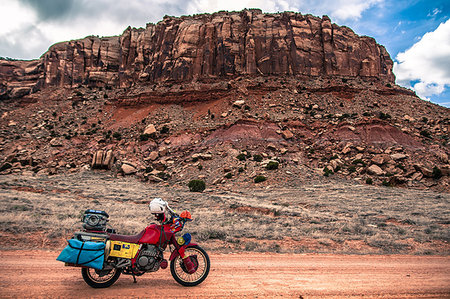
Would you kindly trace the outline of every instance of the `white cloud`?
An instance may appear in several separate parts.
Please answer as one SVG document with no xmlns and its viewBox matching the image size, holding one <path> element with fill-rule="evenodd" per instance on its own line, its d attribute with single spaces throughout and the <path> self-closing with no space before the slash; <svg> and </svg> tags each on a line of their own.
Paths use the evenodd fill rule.
<svg viewBox="0 0 450 299">
<path fill-rule="evenodd" d="M 422 38 L 409 49 L 398 54 L 394 66 L 394 72 L 397 78 L 397 82 L 401 85 L 409 87 L 412 81 L 416 82 L 412 87 L 420 97 L 427 98 L 433 95 L 440 95 L 446 88 L 450 86 L 450 19 L 440 25 L 435 31 L 426 33 Z"/>
</svg>

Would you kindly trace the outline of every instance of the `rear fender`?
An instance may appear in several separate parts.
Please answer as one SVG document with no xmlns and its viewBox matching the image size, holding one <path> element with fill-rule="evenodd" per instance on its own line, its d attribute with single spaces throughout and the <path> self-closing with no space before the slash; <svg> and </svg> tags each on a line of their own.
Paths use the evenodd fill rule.
<svg viewBox="0 0 450 299">
<path fill-rule="evenodd" d="M 180 246 L 180 248 L 178 250 L 176 249 L 172 252 L 170 257 L 169 260 L 170 261 L 174 260 L 174 259 L 180 255 L 180 253 L 184 255 L 184 253 L 185 249 L 190 247 L 197 246 L 197 244 L 195 243 L 190 243 L 187 245 Z"/>
</svg>

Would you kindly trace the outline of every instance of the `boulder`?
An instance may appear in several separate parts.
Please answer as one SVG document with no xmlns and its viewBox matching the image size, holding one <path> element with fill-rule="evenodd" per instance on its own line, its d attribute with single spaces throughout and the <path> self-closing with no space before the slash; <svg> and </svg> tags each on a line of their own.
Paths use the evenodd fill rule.
<svg viewBox="0 0 450 299">
<path fill-rule="evenodd" d="M 157 132 L 155 126 L 153 124 L 149 124 L 145 129 L 143 134 L 146 134 L 151 135 L 156 133 Z"/>
<path fill-rule="evenodd" d="M 238 108 L 241 108 L 245 103 L 245 101 L 243 100 L 238 100 L 234 102 L 233 105 L 234 106 Z"/>
<path fill-rule="evenodd" d="M 100 150 L 96 151 L 93 156 L 91 164 L 91 168 L 93 169 L 97 168 L 106 169 L 111 169 L 115 159 L 113 151 L 111 149 L 106 151 Z"/>
<path fill-rule="evenodd" d="M 386 173 L 377 165 L 373 164 L 374 165 L 369 166 L 367 170 L 368 173 L 374 175 L 380 176 Z"/>
<path fill-rule="evenodd" d="M 431 178 L 432 176 L 433 178 L 433 171 L 429 168 L 421 164 L 415 164 L 413 165 L 416 170 L 421 172 L 423 175 L 423 176 Z"/>
<path fill-rule="evenodd" d="M 154 161 L 159 157 L 159 153 L 157 151 L 153 151 L 149 154 L 148 158 L 149 160 Z"/>
<path fill-rule="evenodd" d="M 400 153 L 397 153 L 390 155 L 391 158 L 396 161 L 406 159 L 408 156 L 404 154 Z"/>
<path fill-rule="evenodd" d="M 295 136 L 294 135 L 290 130 L 286 129 L 287 130 L 283 130 L 281 134 L 284 137 L 282 138 L 289 140 L 287 139 L 291 139 Z"/>
<path fill-rule="evenodd" d="M 388 162 L 390 159 L 389 155 L 385 154 L 378 154 L 374 156 L 373 156 L 371 160 L 371 162 L 378 165 L 382 165 Z"/>
<path fill-rule="evenodd" d="M 121 169 L 124 174 L 127 175 L 133 174 L 137 172 L 137 169 L 133 166 L 129 164 L 122 164 Z"/>
</svg>

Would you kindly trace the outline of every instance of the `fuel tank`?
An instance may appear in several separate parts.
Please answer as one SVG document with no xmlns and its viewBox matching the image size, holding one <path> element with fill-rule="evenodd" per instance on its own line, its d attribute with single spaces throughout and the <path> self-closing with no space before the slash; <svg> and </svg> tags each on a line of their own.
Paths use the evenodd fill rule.
<svg viewBox="0 0 450 299">
<path fill-rule="evenodd" d="M 168 242 L 172 237 L 174 233 L 170 231 L 169 225 L 164 225 L 163 228 L 163 232 L 161 235 L 161 226 L 159 225 L 153 224 L 148 226 L 147 226 L 143 235 L 139 241 L 140 244 L 146 243 L 147 244 L 158 244 L 159 242 L 164 243 Z"/>
</svg>

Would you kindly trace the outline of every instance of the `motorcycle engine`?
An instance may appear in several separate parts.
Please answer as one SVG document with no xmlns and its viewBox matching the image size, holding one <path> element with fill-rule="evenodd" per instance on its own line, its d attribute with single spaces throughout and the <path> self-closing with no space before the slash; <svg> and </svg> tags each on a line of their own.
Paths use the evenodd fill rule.
<svg viewBox="0 0 450 299">
<path fill-rule="evenodd" d="M 143 271 L 148 271 L 153 272 L 159 270 L 161 260 L 163 259 L 162 253 L 156 246 L 152 245 L 148 245 L 144 250 L 141 250 L 136 262 L 138 269 L 142 270 Z"/>
</svg>

